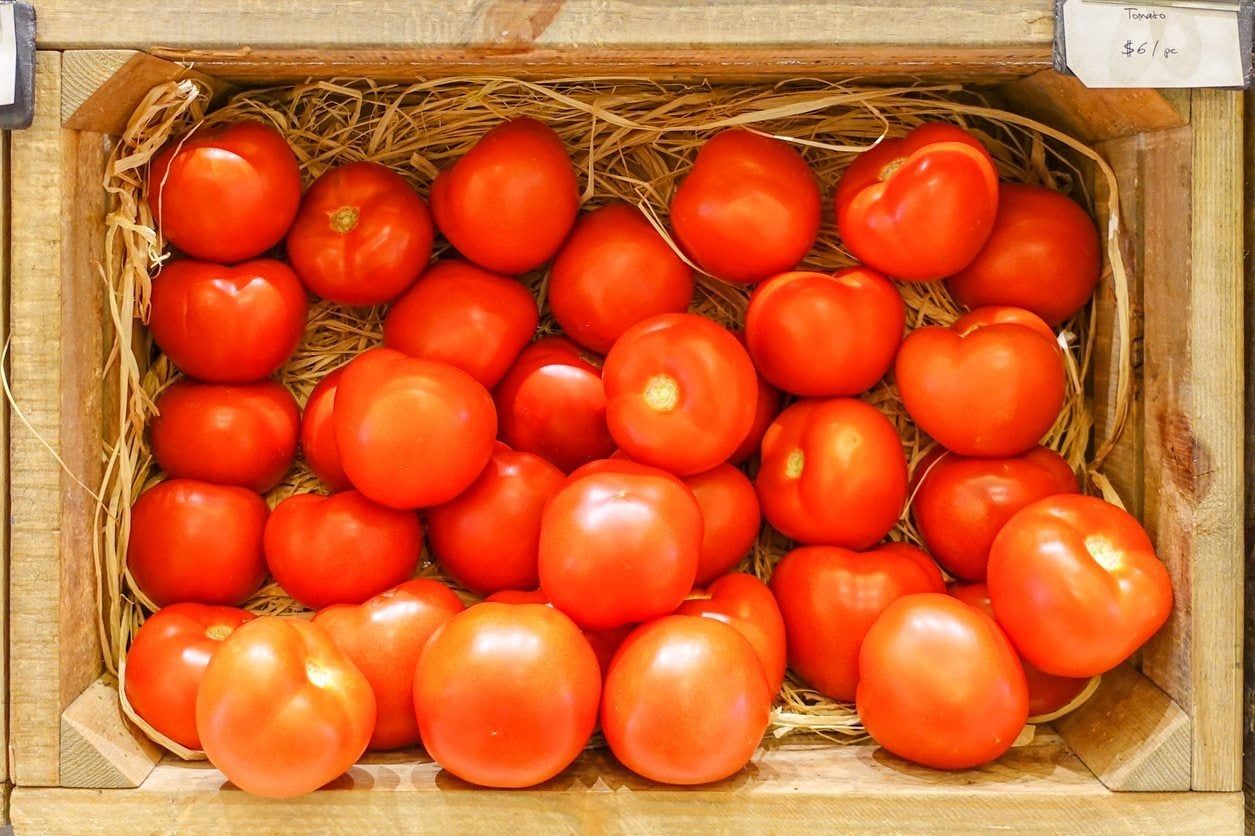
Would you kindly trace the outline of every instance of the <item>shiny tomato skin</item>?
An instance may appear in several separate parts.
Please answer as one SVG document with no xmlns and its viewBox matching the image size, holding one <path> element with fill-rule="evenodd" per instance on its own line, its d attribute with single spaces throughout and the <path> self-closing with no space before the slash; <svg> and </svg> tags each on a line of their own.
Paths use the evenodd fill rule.
<svg viewBox="0 0 1255 836">
<path fill-rule="evenodd" d="M 762 667 L 770 693 L 774 696 L 779 693 L 784 681 L 786 668 L 786 627 L 777 602 L 767 585 L 753 575 L 738 572 L 722 576 L 704 589 L 695 588 L 674 613 L 678 615 L 703 616 L 724 622 L 737 629 L 751 644 Z"/>
<path fill-rule="evenodd" d="M 137 714 L 155 730 L 188 749 L 199 750 L 201 746 L 196 730 L 195 705 L 197 691 L 205 669 L 215 651 L 230 633 L 253 617 L 249 612 L 232 607 L 183 603 L 167 606 L 148 617 L 135 635 L 125 659 L 125 692 L 127 701 Z"/>
<path fill-rule="evenodd" d="M 891 542 L 880 543 L 873 551 L 880 552 L 890 552 L 906 557 L 915 563 L 930 579 L 931 587 L 928 591 L 943 592 L 948 591 L 945 578 L 940 567 L 930 555 L 921 549 L 904 542 Z"/>
<path fill-rule="evenodd" d="M 281 241 L 297 213 L 301 197 L 301 180 L 296 157 L 282 135 L 270 126 L 255 122 L 240 122 L 200 129 L 167 145 L 153 161 L 148 175 L 147 198 L 160 234 L 189 256 L 224 263 L 234 263 L 258 256 Z"/>
<path fill-rule="evenodd" d="M 307 191 L 286 240 L 286 252 L 295 272 L 310 291 L 335 303 L 354 306 L 371 305 L 390 301 L 406 289 L 426 267 L 435 238 L 431 216 L 420 195 L 397 172 L 377 163 L 362 160 L 332 168 L 318 177 Z"/>
<path fill-rule="evenodd" d="M 1004 306 L 990 306 L 975 309 L 960 316 L 951 326 L 951 330 L 963 336 L 987 325 L 1011 324 L 1020 325 L 1034 331 L 1053 343 L 1061 353 L 1054 331 L 1039 317 L 1026 309 Z"/>
<path fill-rule="evenodd" d="M 259 494 L 236 486 L 224 486 L 188 479 L 169 479 L 146 490 L 131 508 L 131 531 L 127 554 L 127 568 L 137 587 L 158 607 L 184 602 L 234 606 L 242 603 L 260 587 L 266 574 L 261 538 L 270 510 Z"/>
<path fill-rule="evenodd" d="M 316 613 L 312 621 L 326 631 L 369 681 L 376 700 L 376 721 L 368 748 L 384 750 L 416 745 L 420 738 L 413 700 L 414 674 L 422 649 L 439 626 L 465 609 L 459 598 L 445 585 L 430 579 L 411 579 L 358 605 L 342 604 L 330 606 Z"/>
<path fill-rule="evenodd" d="M 305 292 L 295 274 L 285 265 L 275 260 L 258 260 L 230 266 L 181 259 L 165 265 L 153 280 L 149 326 L 154 340 L 174 365 L 186 374 L 204 382 L 239 383 L 258 381 L 274 373 L 290 357 L 302 338 L 306 324 L 307 302 Z"/>
<path fill-rule="evenodd" d="M 483 136 L 461 159 L 438 175 L 431 187 L 430 204 L 438 228 L 461 255 L 487 269 L 509 275 L 522 275 L 549 260 L 559 249 L 575 221 L 580 199 L 575 171 L 560 138 L 552 129 L 533 119 L 525 117 L 501 123 Z"/>
<path fill-rule="evenodd" d="M 728 459 L 730 464 L 741 464 L 758 455 L 763 436 L 783 407 L 784 397 L 783 393 L 764 378 L 756 368 L 756 376 L 758 386 L 755 405 L 755 416 L 749 432 L 741 443 Z M 744 330 L 739 329 L 732 332 L 742 345 L 746 344 Z"/>
<path fill-rule="evenodd" d="M 240 789 L 268 798 L 289 798 L 312 792 L 347 771 L 366 749 L 375 725 L 376 705 L 369 681 L 323 628 L 298 618 L 261 616 L 239 627 L 211 658 L 197 695 L 197 729 L 209 761 Z"/>
<path fill-rule="evenodd" d="M 536 301 L 525 287 L 515 279 L 493 273 L 461 260 L 447 259 L 435 263 L 391 307 L 383 325 L 383 344 L 414 357 L 447 363 L 465 371 L 489 390 L 498 383 L 535 332 L 539 316 Z"/>
<path fill-rule="evenodd" d="M 692 168 L 675 193 L 670 206 L 671 227 L 681 248 L 707 273 L 725 281 L 752 284 L 795 267 L 814 245 L 820 227 L 820 192 L 814 174 L 798 152 L 782 141 L 737 128 L 719 133 L 701 146 Z"/>
<path fill-rule="evenodd" d="M 627 624 L 619 627 L 602 630 L 581 629 L 596 657 L 603 680 L 608 670 L 609 665 L 618 648 L 636 626 L 635 624 Z M 547 606 L 553 606 L 542 590 L 502 590 L 486 596 L 483 602 L 511 604 L 543 604 Z"/>
<path fill-rule="evenodd" d="M 282 481 L 294 461 L 301 418 L 299 407 L 290 392 L 280 383 L 270 380 L 238 385 L 203 384 L 184 378 L 164 390 L 156 401 L 158 414 L 150 424 L 152 450 L 158 464 L 170 477 L 197 479 L 218 484 L 238 485 L 262 494 Z"/>
<path fill-rule="evenodd" d="M 762 517 L 758 499 L 753 485 L 743 472 L 729 464 L 725 463 L 704 472 L 683 479 L 696 498 L 703 516 L 703 534 L 695 584 L 703 586 L 735 568 L 754 546 L 762 525 Z"/>
<path fill-rule="evenodd" d="M 300 445 L 306 464 L 329 492 L 349 490 L 353 487 L 344 471 L 335 438 L 333 417 L 335 396 L 343 371 L 342 366 L 326 374 L 313 389 L 306 403 L 301 425 Z"/>
</svg>

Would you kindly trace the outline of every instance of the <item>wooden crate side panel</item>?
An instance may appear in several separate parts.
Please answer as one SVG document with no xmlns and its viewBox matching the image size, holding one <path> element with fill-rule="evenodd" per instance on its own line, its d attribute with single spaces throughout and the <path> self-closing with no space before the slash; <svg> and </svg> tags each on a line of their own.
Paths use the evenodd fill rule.
<svg viewBox="0 0 1255 836">
<path fill-rule="evenodd" d="M 1076 78 L 1047 69 L 1001 86 L 998 93 L 1018 112 L 1032 116 L 1084 141 L 1093 142 L 1185 125 L 1189 119 L 1158 91 L 1146 89 L 1089 89 Z"/>
<path fill-rule="evenodd" d="M 1245 734 L 1244 757 L 1244 780 L 1247 802 L 1247 830 L 1255 834 L 1255 491 L 1248 489 L 1246 494 L 1245 525 L 1247 550 L 1245 586 L 1246 596 L 1244 618 L 1246 641 L 1244 676 L 1244 726 Z M 1244 144 L 1246 244 L 1245 259 L 1246 278 L 1245 289 L 1246 349 L 1249 357 L 1255 356 L 1255 119 L 1255 89 L 1247 91 L 1245 103 L 1247 115 Z M 1245 472 L 1248 484 L 1255 483 L 1255 398 L 1248 397 L 1246 403 L 1246 425 Z M 1247 362 L 1246 392 L 1255 391 L 1255 364 Z"/>
<path fill-rule="evenodd" d="M 10 525 L 0 526 L 0 689 L 0 748 L 0 786 L 6 786 L 10 779 L 8 758 L 9 728 L 9 658 L 7 638 L 9 631 L 9 583 Z M 0 332 L 6 340 L 10 333 L 9 301 L 11 252 L 10 241 L 10 147 L 8 134 L 0 134 Z M 9 519 L 9 451 L 10 417 L 8 408 L 0 409 L 0 489 L 0 513 Z M 8 361 L 6 357 L 3 372 L 9 374 Z"/>
</svg>

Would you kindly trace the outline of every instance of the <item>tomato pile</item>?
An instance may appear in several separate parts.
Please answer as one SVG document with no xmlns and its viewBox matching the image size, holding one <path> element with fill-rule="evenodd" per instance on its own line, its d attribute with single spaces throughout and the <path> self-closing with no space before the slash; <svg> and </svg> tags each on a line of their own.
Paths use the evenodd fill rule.
<svg viewBox="0 0 1255 836">
<path fill-rule="evenodd" d="M 973 767 L 1005 753 L 1030 718 L 1057 712 L 1149 638 L 1170 615 L 1171 582 L 1141 525 L 1117 506 L 1082 494 L 1075 473 L 1058 454 L 1040 445 L 1065 403 L 1065 356 L 1053 329 L 1085 305 L 1099 277 L 1099 234 L 1075 202 L 1043 187 L 1001 183 L 989 153 L 970 132 L 930 123 L 858 155 L 835 186 L 834 210 L 841 241 L 861 264 L 829 274 L 800 267 L 817 240 L 823 210 L 820 183 L 789 143 L 734 128 L 706 141 L 671 200 L 669 223 L 682 258 L 637 207 L 614 203 L 582 212 L 577 172 L 556 133 L 525 117 L 499 124 L 431 183 L 429 205 L 400 174 L 370 161 L 330 168 L 302 194 L 298 160 L 277 130 L 254 122 L 221 125 L 172 144 L 152 164 L 147 194 L 161 231 L 180 254 L 152 279 L 151 337 L 184 376 L 159 393 L 150 446 L 165 477 L 133 504 L 126 566 L 135 588 L 154 606 L 125 659 L 125 692 L 134 711 L 159 733 L 206 756 L 243 790 L 282 798 L 312 791 L 344 772 L 367 750 L 421 745 L 448 772 L 483 787 L 530 787 L 562 772 L 599 729 L 615 758 L 646 779 L 687 786 L 728 778 L 753 757 L 788 669 L 815 693 L 854 703 L 870 737 L 898 756 L 943 770 Z M 309 294 L 347 306 L 388 304 L 381 342 L 325 376 L 301 408 L 275 375 L 305 334 Z M 754 286 L 741 333 L 693 312 L 693 264 L 717 280 Z M 942 281 L 969 311 L 950 326 L 908 327 L 898 283 Z M 936 443 L 911 469 L 895 424 L 861 396 L 890 374 L 909 418 Z M 766 583 L 736 569 L 754 548 L 765 523 L 794 543 Z M 256 616 L 240 609 L 270 576 L 314 617 Z M 287 477 L 298 450 L 326 493 L 294 493 L 271 508 L 263 496 Z M 541 308 L 518 276 L 548 265 L 543 300 L 562 333 L 537 337 Z M 415 576 L 425 546 L 444 574 L 479 602 L 467 607 L 448 584 Z M 924 548 L 886 540 L 909 510 Z M 457 253 L 431 263 L 437 232 Z"/>
</svg>

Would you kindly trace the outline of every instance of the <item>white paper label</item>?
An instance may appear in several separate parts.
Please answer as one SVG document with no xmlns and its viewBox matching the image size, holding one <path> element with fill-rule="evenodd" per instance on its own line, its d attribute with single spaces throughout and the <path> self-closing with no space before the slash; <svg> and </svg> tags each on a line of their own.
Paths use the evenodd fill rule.
<svg viewBox="0 0 1255 836">
<path fill-rule="evenodd" d="M 1083 0 L 1066 0 L 1063 11 L 1067 65 L 1088 88 L 1111 88 L 1240 87 L 1244 83 L 1237 12 L 1183 7 L 1090 2 Z"/>
<path fill-rule="evenodd" d="M 16 97 L 16 78 L 17 60 L 14 6 L 9 3 L 0 4 L 0 106 L 13 105 Z"/>
</svg>

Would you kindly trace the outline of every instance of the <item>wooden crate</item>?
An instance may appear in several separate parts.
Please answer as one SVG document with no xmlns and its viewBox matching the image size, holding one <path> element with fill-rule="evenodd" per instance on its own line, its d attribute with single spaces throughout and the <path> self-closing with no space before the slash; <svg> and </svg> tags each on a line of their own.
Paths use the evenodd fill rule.
<svg viewBox="0 0 1255 836">
<path fill-rule="evenodd" d="M 11 238 L 9 293 L 11 381 L 19 407 L 9 437 L 9 759 L 13 823 L 25 832 L 330 828 L 344 815 L 352 826 L 581 831 L 779 830 L 808 827 L 873 831 L 997 828 L 1208 832 L 1240 829 L 1243 432 L 1242 96 L 1231 92 L 1090 91 L 1048 69 L 1052 2 L 1036 0 L 940 5 L 886 0 L 652 4 L 495 2 L 384 3 L 330 17 L 307 3 L 273 0 L 260 11 L 173 0 L 86 14 L 73 0 L 41 0 L 36 124 L 10 138 Z M 1137 407 L 1107 471 L 1134 510 L 1142 513 L 1175 580 L 1176 610 L 1169 625 L 1142 654 L 1140 669 L 1120 668 L 1086 707 L 988 767 L 949 775 L 912 767 L 871 746 L 838 747 L 810 741 L 767 744 L 747 770 L 715 786 L 683 790 L 644 783 L 595 751 L 543 788 L 511 792 L 473 790 L 414 754 L 374 757 L 325 790 L 295 801 L 273 802 L 226 789 L 215 769 L 168 759 L 120 719 L 115 684 L 101 674 L 90 532 L 92 500 L 74 479 L 97 485 L 102 434 L 112 415 L 102 381 L 107 310 L 98 270 L 105 203 L 100 183 L 110 141 L 145 90 L 190 70 L 235 86 L 346 75 L 399 79 L 471 71 L 533 75 L 621 73 L 771 80 L 791 76 L 948 79 L 985 84 L 1009 106 L 1091 142 L 1111 164 L 1121 184 L 1134 295 Z M 1092 385 L 1100 433 L 1110 418 L 1113 299 L 1101 298 L 1098 361 Z M 243 31 L 259 49 L 240 50 L 227 41 Z M 64 471 L 39 439 L 58 452 Z"/>
</svg>

